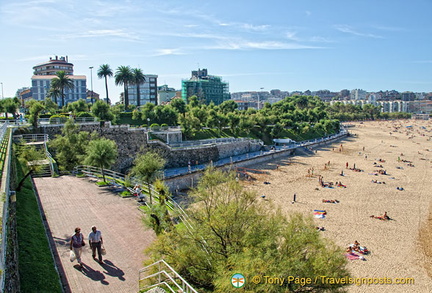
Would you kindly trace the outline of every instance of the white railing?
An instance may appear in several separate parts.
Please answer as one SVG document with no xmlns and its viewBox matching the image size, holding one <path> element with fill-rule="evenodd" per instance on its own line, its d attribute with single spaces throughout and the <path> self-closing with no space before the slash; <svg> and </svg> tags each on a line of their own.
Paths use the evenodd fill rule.
<svg viewBox="0 0 432 293">
<path fill-rule="evenodd" d="M 179 143 L 170 143 L 169 146 L 173 148 L 177 148 L 186 149 L 194 148 L 218 144 L 227 144 L 235 142 L 248 142 L 258 144 L 263 144 L 262 140 L 257 139 L 243 138 L 235 138 L 229 137 L 231 138 L 218 138 L 201 140 L 191 141 L 187 141 Z"/>
<path fill-rule="evenodd" d="M 192 226 L 190 223 L 189 218 L 187 214 L 179 204 L 171 197 L 167 196 L 166 204 L 169 209 L 178 211 L 178 215 L 181 220 L 185 225 L 189 232 L 191 232 Z M 98 177 L 102 175 L 101 169 L 97 167 L 84 165 L 79 165 L 74 168 L 74 173 L 82 173 L 88 176 L 93 176 Z M 108 169 L 104 169 L 104 173 L 106 177 L 113 178 L 118 180 L 125 181 L 126 176 L 125 174 L 114 171 Z M 159 201 L 159 193 L 154 189 L 153 185 L 149 185 L 154 198 Z M 135 178 L 131 178 L 131 184 L 133 185 L 138 184 L 142 184 Z"/>
<path fill-rule="evenodd" d="M 162 259 L 150 265 L 143 268 L 139 271 L 139 284 L 140 290 L 148 290 L 155 287 L 163 287 L 172 292 L 199 293 L 185 280 L 168 264 Z M 141 285 L 147 281 L 146 280 L 150 281 L 152 283 L 148 285 Z M 157 271 L 155 273 L 151 273 L 151 270 L 155 270 L 155 266 Z M 153 278 L 156 280 L 149 280 Z"/>
<path fill-rule="evenodd" d="M 19 140 L 23 139 L 26 142 L 45 142 L 49 141 L 49 137 L 48 134 L 23 134 L 21 135 L 15 135 L 13 136 L 14 140 Z"/>
</svg>

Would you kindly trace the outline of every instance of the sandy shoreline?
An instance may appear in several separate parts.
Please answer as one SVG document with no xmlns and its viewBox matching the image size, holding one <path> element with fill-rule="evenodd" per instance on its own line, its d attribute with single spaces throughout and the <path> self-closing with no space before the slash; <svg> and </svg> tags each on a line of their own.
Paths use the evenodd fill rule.
<svg viewBox="0 0 432 293">
<path fill-rule="evenodd" d="M 327 210 L 327 219 L 315 219 L 317 226 L 325 226 L 323 235 L 342 247 L 346 247 L 356 240 L 371 251 L 364 261 L 358 260 L 350 261 L 348 267 L 353 277 L 368 278 L 399 278 L 414 278 L 414 285 L 374 285 L 350 286 L 348 292 L 432 292 L 432 280 L 424 269 L 425 262 L 429 262 L 419 244 L 419 228 L 426 221 L 430 211 L 432 184 L 431 176 L 432 172 L 432 121 L 412 120 L 400 120 L 396 121 L 379 121 L 356 123 L 348 130 L 355 135 L 326 146 L 318 148 L 315 154 L 290 157 L 282 161 L 275 161 L 255 166 L 251 168 L 268 170 L 268 175 L 252 175 L 258 180 L 244 183 L 247 187 L 257 191 L 259 196 L 265 195 L 265 200 L 271 201 L 285 213 L 296 212 L 312 215 L 314 209 Z M 347 187 L 322 188 L 318 181 L 318 175 L 323 176 L 324 182 L 340 182 Z M 393 221 L 386 221 L 370 218 L 371 215 L 380 216 L 386 211 Z M 354 165 L 364 172 L 356 172 L 346 168 L 347 161 L 351 169 Z M 341 201 L 335 204 L 322 202 L 323 199 Z M 373 175 L 379 170 L 386 170 L 387 175 Z M 294 192 L 297 197 L 297 202 L 292 204 Z M 372 179 L 386 184 L 371 183 Z M 403 192 L 396 188 L 403 187 Z M 263 184 L 264 180 L 271 184 Z M 345 176 L 340 175 L 342 170 Z"/>
</svg>

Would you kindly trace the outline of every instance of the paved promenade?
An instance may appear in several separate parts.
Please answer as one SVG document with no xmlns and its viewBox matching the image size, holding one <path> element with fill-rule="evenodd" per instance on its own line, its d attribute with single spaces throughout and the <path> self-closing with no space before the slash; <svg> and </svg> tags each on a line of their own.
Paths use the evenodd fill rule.
<svg viewBox="0 0 432 293">
<path fill-rule="evenodd" d="M 34 178 L 35 182 L 52 236 L 61 263 L 60 274 L 64 273 L 68 283 L 67 292 L 138 292 L 138 270 L 143 267 L 143 262 L 146 258 L 144 251 L 155 238 L 155 234 L 144 226 L 141 219 L 143 214 L 137 209 L 137 201 L 131 198 L 123 199 L 106 189 L 98 187 L 87 179 L 70 176 L 64 176 L 57 178 Z M 70 238 L 77 226 L 81 227 L 87 244 L 83 249 L 82 260 L 84 264 L 84 269 L 80 270 L 75 260 L 72 264 L 69 259 L 69 244 Z M 100 264 L 92 259 L 91 252 L 88 243 L 88 236 L 92 225 L 96 225 L 102 233 L 107 254 L 104 258 L 105 264 Z"/>
</svg>

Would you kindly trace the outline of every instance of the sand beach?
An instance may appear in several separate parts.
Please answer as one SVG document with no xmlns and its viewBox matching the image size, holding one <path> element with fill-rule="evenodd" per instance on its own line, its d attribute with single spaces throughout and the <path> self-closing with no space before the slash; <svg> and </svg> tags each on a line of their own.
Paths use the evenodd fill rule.
<svg viewBox="0 0 432 293">
<path fill-rule="evenodd" d="M 265 170 L 267 174 L 252 174 L 255 180 L 244 182 L 245 187 L 257 191 L 260 200 L 273 204 L 281 209 L 284 214 L 288 215 L 293 212 L 314 216 L 314 210 L 326 210 L 325 218 L 314 218 L 316 225 L 325 229 L 319 233 L 344 249 L 357 240 L 361 246 L 366 246 L 370 252 L 361 259 L 349 260 L 348 268 L 354 278 L 385 278 L 386 282 L 390 279 L 393 284 L 352 285 L 348 288 L 348 292 L 432 292 L 432 280 L 430 271 L 432 262 L 425 252 L 421 244 L 426 242 L 419 237 L 419 232 L 430 216 L 432 200 L 432 121 L 418 120 L 398 120 L 394 121 L 376 121 L 352 123 L 348 129 L 352 135 L 337 142 L 316 148 L 312 152 L 249 167 L 256 169 Z M 391 220 L 380 220 L 386 211 Z M 294 194 L 296 194 L 296 202 L 292 203 Z M 396 282 L 415 284 L 394 284 Z"/>
</svg>

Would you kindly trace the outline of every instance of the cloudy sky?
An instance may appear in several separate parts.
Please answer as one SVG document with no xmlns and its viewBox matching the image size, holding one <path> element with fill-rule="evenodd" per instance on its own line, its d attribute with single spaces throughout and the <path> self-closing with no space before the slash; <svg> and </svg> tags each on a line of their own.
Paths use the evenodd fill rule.
<svg viewBox="0 0 432 293">
<path fill-rule="evenodd" d="M 220 76 L 229 83 L 231 92 L 278 89 L 290 91 L 327 89 L 332 91 L 359 88 L 369 91 L 387 90 L 432 92 L 432 0 L 365 0 L 361 1 L 333 0 L 280 0 L 254 1 L 232 0 L 205 1 L 187 0 L 182 1 L 124 0 L 107 1 L 79 0 L 68 1 L 54 0 L 12 1 L 0 0 L 0 34 L 1 40 L 0 75 L 5 97 L 14 96 L 17 88 L 31 86 L 32 67 L 54 56 L 68 56 L 70 62 L 74 64 L 75 74 L 86 75 L 90 86 L 90 66 L 94 66 L 93 73 L 93 89 L 103 97 L 105 93 L 103 80 L 97 79 L 96 70 L 102 64 L 109 64 L 114 72 L 120 64 L 142 69 L 145 74 L 158 74 L 158 85 L 166 84 L 177 89 L 181 89 L 181 80 L 189 78 L 192 70 L 207 67 L 209 74 Z M 109 83 L 111 100 L 117 101 L 122 88 L 114 85 L 114 78 Z"/>
</svg>

